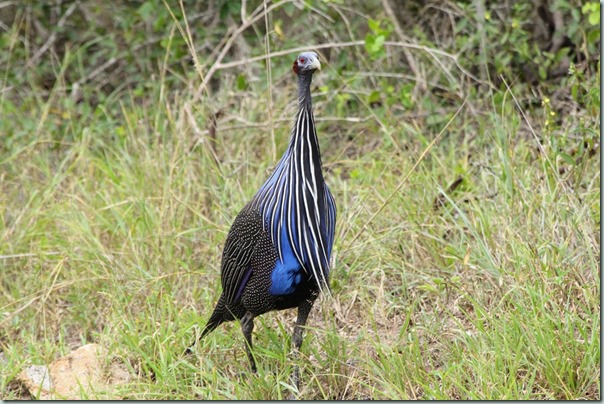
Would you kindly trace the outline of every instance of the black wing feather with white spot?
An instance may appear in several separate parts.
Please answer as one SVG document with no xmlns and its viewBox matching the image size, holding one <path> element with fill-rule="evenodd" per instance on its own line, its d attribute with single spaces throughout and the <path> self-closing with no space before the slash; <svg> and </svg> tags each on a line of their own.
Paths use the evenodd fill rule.
<svg viewBox="0 0 604 404">
<path fill-rule="evenodd" d="M 244 209 L 236 217 L 227 237 L 223 251 L 222 260 L 221 280 L 226 303 L 229 304 L 235 303 L 240 299 L 241 293 L 250 275 L 248 272 L 253 270 L 250 265 L 261 231 L 263 231 L 262 219 L 259 213 Z"/>
</svg>

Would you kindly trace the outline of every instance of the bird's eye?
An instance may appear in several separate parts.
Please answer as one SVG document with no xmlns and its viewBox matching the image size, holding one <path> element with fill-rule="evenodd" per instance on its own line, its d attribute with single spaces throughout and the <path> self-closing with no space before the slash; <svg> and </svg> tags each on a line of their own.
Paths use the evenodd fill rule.
<svg viewBox="0 0 604 404">
<path fill-rule="evenodd" d="M 305 63 L 305 58 L 301 57 L 300 59 L 299 57 L 299 62 L 303 64 Z"/>
</svg>

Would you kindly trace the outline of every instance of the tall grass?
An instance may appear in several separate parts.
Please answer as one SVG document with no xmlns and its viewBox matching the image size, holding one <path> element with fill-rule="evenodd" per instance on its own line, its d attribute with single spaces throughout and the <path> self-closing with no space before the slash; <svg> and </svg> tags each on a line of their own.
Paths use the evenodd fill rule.
<svg viewBox="0 0 604 404">
<path fill-rule="evenodd" d="M 322 87 L 329 76 L 346 85 L 345 79 L 329 68 L 316 77 L 315 106 L 317 122 L 327 181 L 335 196 L 338 210 L 331 298 L 322 297 L 311 314 L 299 364 L 304 378 L 300 392 L 291 385 L 293 312 L 268 313 L 259 319 L 254 335 L 259 374 L 249 375 L 239 325 L 228 323 L 203 340 L 194 359 L 183 358 L 181 352 L 200 331 L 219 295 L 220 253 L 232 219 L 263 182 L 275 163 L 268 126 L 251 125 L 267 118 L 270 98 L 261 82 L 240 93 L 203 94 L 197 103 L 193 92 L 168 91 L 163 80 L 152 84 L 145 95 L 115 96 L 111 107 L 74 104 L 57 85 L 48 98 L 30 96 L 19 105 L 4 98 L 0 112 L 5 132 L 11 134 L 0 154 L 0 347 L 7 362 L 0 370 L 0 391 L 3 399 L 19 398 L 24 393 L 15 386 L 16 374 L 27 365 L 48 363 L 84 343 L 96 342 L 108 347 L 110 361 L 122 362 L 136 378 L 112 392 L 95 392 L 87 398 L 166 399 L 282 399 L 293 393 L 301 399 L 592 399 L 600 398 L 599 169 L 597 159 L 587 157 L 571 167 L 552 145 L 561 136 L 579 145 L 575 116 L 566 117 L 553 131 L 546 130 L 542 115 L 523 110 L 509 95 L 495 102 L 494 95 L 470 93 L 460 114 L 452 118 L 457 106 L 434 123 L 415 118 L 403 119 L 396 110 L 361 103 L 360 111 L 369 118 L 353 122 L 337 111 L 337 90 Z M 272 82 L 272 102 L 277 156 L 286 148 L 295 95 L 295 80 L 288 75 Z M 207 103 L 218 103 L 224 109 L 214 139 L 206 129 Z M 586 115 L 587 130 L 598 131 L 597 118 Z M 273 72 L 291 63 L 286 57 L 273 61 Z M 372 92 L 371 76 L 354 90 Z M 432 147 L 430 143 L 450 120 L 450 126 Z M 65 60 L 60 68 L 67 69 L 73 61 Z M 426 149 L 425 159 L 412 169 Z M 459 177 L 459 186 L 448 187 Z"/>
</svg>

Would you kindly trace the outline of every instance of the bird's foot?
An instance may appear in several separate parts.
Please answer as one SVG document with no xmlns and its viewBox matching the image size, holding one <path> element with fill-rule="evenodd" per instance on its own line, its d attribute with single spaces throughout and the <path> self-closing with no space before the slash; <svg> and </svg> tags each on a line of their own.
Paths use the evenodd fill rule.
<svg viewBox="0 0 604 404">
<path fill-rule="evenodd" d="M 300 399 L 298 398 L 300 393 L 299 388 L 299 370 L 298 366 L 295 366 L 293 371 L 292 378 L 292 385 L 294 388 L 290 390 L 290 392 L 287 397 L 286 400 L 296 400 Z"/>
<path fill-rule="evenodd" d="M 190 356 L 194 355 L 194 353 L 193 348 L 195 344 L 193 344 L 186 348 L 183 353 L 182 356 Z"/>
<path fill-rule="evenodd" d="M 297 390 L 295 391 L 290 391 L 285 400 L 291 401 L 292 400 L 299 400 L 299 391 Z"/>
<path fill-rule="evenodd" d="M 257 377 L 258 375 L 257 371 L 255 370 L 251 370 L 253 371 L 240 371 L 236 373 L 236 377 L 240 380 L 246 380 L 250 378 L 251 377 Z"/>
</svg>

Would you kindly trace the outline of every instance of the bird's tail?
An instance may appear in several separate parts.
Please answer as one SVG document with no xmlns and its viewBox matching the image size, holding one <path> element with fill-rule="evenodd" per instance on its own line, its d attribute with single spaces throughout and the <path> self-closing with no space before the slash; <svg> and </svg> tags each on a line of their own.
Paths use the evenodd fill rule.
<svg viewBox="0 0 604 404">
<path fill-rule="evenodd" d="M 225 311 L 227 315 L 229 310 L 225 310 L 225 305 L 221 302 L 222 298 L 221 298 L 218 303 L 206 325 L 203 330 L 199 338 L 200 341 L 204 336 L 208 334 L 219 326 L 219 325 L 228 320 L 225 316 Z"/>
<path fill-rule="evenodd" d="M 224 322 L 234 320 L 234 316 L 227 308 L 224 299 L 223 295 L 221 295 L 217 304 L 211 316 L 198 339 L 195 341 L 186 349 L 185 354 L 187 355 L 192 353 L 192 349 L 194 345 L 208 334 L 215 329 Z"/>
</svg>

